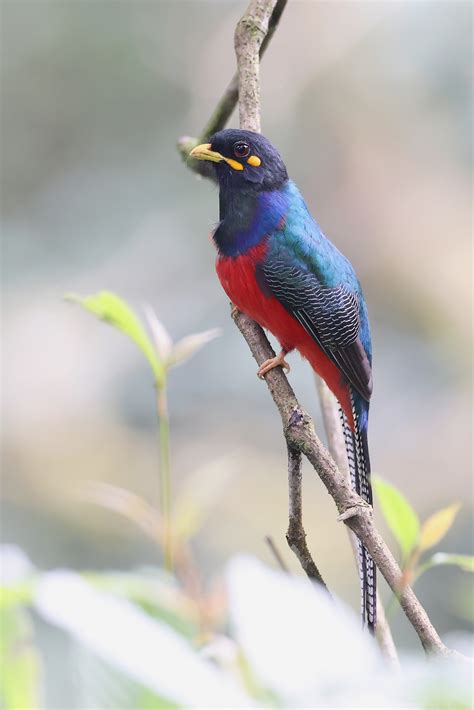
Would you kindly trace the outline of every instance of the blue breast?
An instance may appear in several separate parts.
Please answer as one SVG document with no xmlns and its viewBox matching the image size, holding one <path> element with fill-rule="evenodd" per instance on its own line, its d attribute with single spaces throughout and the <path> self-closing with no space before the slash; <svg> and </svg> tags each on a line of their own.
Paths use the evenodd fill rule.
<svg viewBox="0 0 474 710">
<path fill-rule="evenodd" d="M 246 193 L 242 191 L 227 191 L 225 195 L 221 196 L 221 212 L 224 216 L 213 236 L 215 242 L 220 254 L 229 257 L 238 257 L 261 242 L 263 238 L 275 232 L 281 224 L 289 210 L 291 197 L 287 189 L 276 191 L 255 193 L 257 192 Z"/>
</svg>

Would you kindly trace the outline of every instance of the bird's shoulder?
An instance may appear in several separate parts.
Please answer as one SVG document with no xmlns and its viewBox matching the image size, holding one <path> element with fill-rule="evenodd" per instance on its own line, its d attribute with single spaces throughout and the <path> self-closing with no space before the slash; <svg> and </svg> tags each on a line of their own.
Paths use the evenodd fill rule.
<svg viewBox="0 0 474 710">
<path fill-rule="evenodd" d="M 360 284 L 352 264 L 325 235 L 310 213 L 296 186 L 284 222 L 269 236 L 265 255 L 259 274 L 260 281 L 288 307 L 304 307 L 310 311 L 309 316 L 316 321 L 324 314 L 331 314 L 331 318 L 341 322 L 347 320 L 359 331 L 364 348 L 370 360 L 371 354 L 370 331 L 366 304 Z"/>
<path fill-rule="evenodd" d="M 302 272 L 313 275 L 322 287 L 334 287 L 342 284 L 351 290 L 359 292 L 359 285 L 355 272 L 350 262 L 325 235 L 319 225 L 310 212 L 302 196 L 295 184 L 289 181 L 286 191 L 289 197 L 288 202 L 289 206 L 284 219 L 269 237 L 267 247 L 266 262 L 275 268 L 292 266 Z"/>
</svg>

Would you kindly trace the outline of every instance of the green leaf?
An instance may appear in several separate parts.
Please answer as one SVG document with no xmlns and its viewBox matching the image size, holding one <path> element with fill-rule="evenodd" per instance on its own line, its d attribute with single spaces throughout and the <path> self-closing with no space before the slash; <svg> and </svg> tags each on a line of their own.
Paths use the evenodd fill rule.
<svg viewBox="0 0 474 710">
<path fill-rule="evenodd" d="M 415 547 L 418 541 L 420 526 L 419 518 L 410 504 L 398 489 L 377 476 L 373 476 L 372 479 L 377 497 L 383 514 L 388 526 L 396 539 L 400 547 L 404 561 L 406 561 Z"/>
<path fill-rule="evenodd" d="M 443 565 L 451 565 L 456 566 L 467 572 L 474 573 L 474 556 L 469 555 L 445 553 L 440 552 L 432 556 L 423 566 L 426 569 L 436 566 Z"/>
<path fill-rule="evenodd" d="M 165 376 L 165 368 L 145 330 L 135 314 L 125 301 L 115 294 L 107 291 L 102 291 L 94 295 L 83 297 L 76 294 L 69 294 L 65 295 L 66 300 L 80 305 L 87 310 L 127 335 L 142 351 L 150 365 L 158 385 L 162 386 Z"/>
<path fill-rule="evenodd" d="M 430 516 L 424 523 L 421 530 L 419 547 L 420 551 L 424 551 L 436 545 L 447 533 L 451 527 L 460 508 L 460 503 L 454 503 Z"/>
</svg>

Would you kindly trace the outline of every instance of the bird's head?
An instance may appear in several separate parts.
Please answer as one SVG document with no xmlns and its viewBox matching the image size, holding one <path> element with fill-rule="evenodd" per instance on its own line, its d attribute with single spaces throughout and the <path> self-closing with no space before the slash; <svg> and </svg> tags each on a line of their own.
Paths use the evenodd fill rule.
<svg viewBox="0 0 474 710">
<path fill-rule="evenodd" d="M 267 191 L 278 190 L 288 179 L 286 167 L 279 153 L 265 137 L 255 132 L 235 129 L 225 129 L 214 134 L 210 139 L 210 143 L 197 146 L 190 152 L 190 157 L 200 160 L 207 160 L 214 163 L 217 177 L 221 188 L 239 188 L 258 191 Z"/>
</svg>

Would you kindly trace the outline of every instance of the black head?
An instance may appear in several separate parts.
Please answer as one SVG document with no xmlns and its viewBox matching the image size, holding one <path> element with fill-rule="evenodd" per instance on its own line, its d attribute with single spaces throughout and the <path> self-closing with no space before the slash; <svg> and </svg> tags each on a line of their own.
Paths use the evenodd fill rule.
<svg viewBox="0 0 474 710">
<path fill-rule="evenodd" d="M 252 189 L 259 191 L 270 191 L 279 189 L 288 178 L 287 170 L 279 153 L 265 137 L 258 133 L 236 129 L 225 129 L 214 134 L 210 139 L 210 143 L 198 146 L 191 151 L 190 157 L 214 162 L 217 176 L 221 187 Z"/>
</svg>

